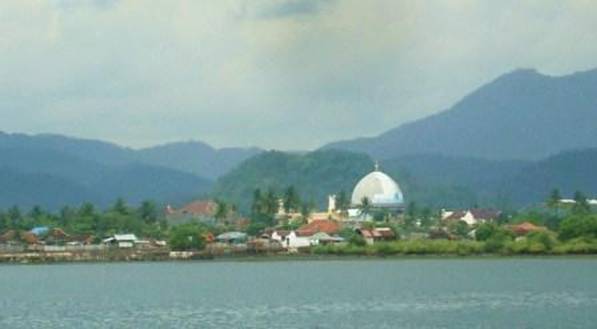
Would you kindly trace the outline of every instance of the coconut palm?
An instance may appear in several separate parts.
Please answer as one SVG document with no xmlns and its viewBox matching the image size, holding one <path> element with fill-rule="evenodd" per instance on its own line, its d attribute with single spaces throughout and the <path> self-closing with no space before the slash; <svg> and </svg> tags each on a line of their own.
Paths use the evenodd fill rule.
<svg viewBox="0 0 597 329">
<path fill-rule="evenodd" d="M 366 218 L 368 216 L 372 209 L 372 205 L 369 198 L 365 196 L 361 200 L 361 202 L 359 206 L 359 213 L 361 216 Z"/>
</svg>

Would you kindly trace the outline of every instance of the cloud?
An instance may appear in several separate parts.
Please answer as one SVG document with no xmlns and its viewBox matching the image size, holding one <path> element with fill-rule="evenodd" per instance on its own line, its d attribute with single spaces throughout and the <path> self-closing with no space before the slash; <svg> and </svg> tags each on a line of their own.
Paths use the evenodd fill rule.
<svg viewBox="0 0 597 329">
<path fill-rule="evenodd" d="M 272 19 L 292 17 L 296 16 L 311 15 L 319 13 L 323 9 L 325 5 L 329 4 L 332 0 L 291 0 L 289 1 L 277 1 L 262 8 L 259 12 L 258 16 L 259 18 Z"/>
<path fill-rule="evenodd" d="M 175 140 L 200 139 L 217 146 L 250 145 L 288 149 L 314 148 L 338 139 L 377 134 L 403 123 L 447 108 L 471 90 L 501 74 L 520 67 L 531 67 L 548 74 L 563 74 L 597 67 L 597 3 L 590 1 L 397 1 L 392 0 L 282 1 L 153 1 L 39 1 L 8 0 L 0 2 L 0 98 L 1 130 L 29 132 L 51 132 L 112 140 L 126 145 L 141 146 Z"/>
<path fill-rule="evenodd" d="M 64 9 L 70 9 L 81 8 L 91 6 L 98 8 L 109 8 L 117 4 L 120 0 L 50 0 L 49 2 L 53 5 L 59 8 Z"/>
</svg>

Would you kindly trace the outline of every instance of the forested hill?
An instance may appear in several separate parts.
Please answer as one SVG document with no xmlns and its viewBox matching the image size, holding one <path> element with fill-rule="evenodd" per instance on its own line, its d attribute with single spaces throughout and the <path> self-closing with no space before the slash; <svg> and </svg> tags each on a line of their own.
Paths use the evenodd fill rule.
<svg viewBox="0 0 597 329">
<path fill-rule="evenodd" d="M 253 191 L 258 188 L 264 191 L 271 189 L 281 194 L 287 187 L 294 186 L 299 193 L 304 202 L 312 202 L 322 207 L 327 204 L 327 196 L 343 190 L 350 194 L 358 179 L 373 170 L 373 162 L 367 155 L 341 151 L 314 152 L 305 154 L 297 154 L 274 151 L 268 151 L 253 157 L 217 180 L 213 195 L 217 197 L 236 204 L 244 211 L 248 211 L 252 199 Z"/>
<path fill-rule="evenodd" d="M 367 153 L 377 159 L 385 159 L 414 154 L 431 154 L 458 157 L 467 157 L 500 160 L 506 159 L 539 160 L 558 153 L 574 149 L 597 147 L 597 69 L 559 77 L 547 76 L 532 70 L 518 70 L 504 75 L 472 92 L 446 111 L 393 129 L 373 138 L 364 138 L 328 144 L 323 149 L 340 149 Z"/>
<path fill-rule="evenodd" d="M 67 205 L 77 205 L 87 201 L 103 207 L 121 197 L 133 204 L 137 204 L 143 200 L 150 199 L 160 202 L 168 202 L 179 203 L 208 193 L 212 185 L 211 181 L 186 173 L 166 168 L 136 163 L 111 166 L 79 158 L 53 150 L 36 150 L 16 148 L 0 148 L 2 155 L 0 159 L 0 208 L 6 208 L 15 205 L 26 207 L 38 205 L 51 210 Z"/>
<path fill-rule="evenodd" d="M 413 201 L 422 206 L 457 208 L 482 206 L 514 209 L 543 202 L 552 189 L 559 188 L 564 196 L 571 196 L 577 189 L 592 197 L 597 196 L 597 171 L 593 168 L 597 160 L 597 148 L 570 152 L 565 152 L 540 161 L 501 161 L 431 155 L 420 155 L 404 156 L 381 161 L 381 169 L 397 181 L 404 193 L 407 202 Z M 329 150 L 300 155 L 281 152 L 267 152 L 251 158 L 218 180 L 214 189 L 213 196 L 238 204 L 244 212 L 249 209 L 254 189 L 266 190 L 270 188 L 281 194 L 285 188 L 293 185 L 305 201 L 313 201 L 321 208 L 325 207 L 328 195 L 343 190 L 350 195 L 357 181 L 373 169 L 373 161 L 366 155 L 342 151 Z"/>
<path fill-rule="evenodd" d="M 545 199 L 547 190 L 558 188 L 563 196 L 571 198 L 575 191 L 580 191 L 591 198 L 597 198 L 597 148 L 590 149 L 567 151 L 540 161 L 530 164 L 519 171 L 515 175 L 505 182 L 503 187 L 504 195 L 506 195 L 522 204 L 527 204 L 538 200 Z"/>
</svg>

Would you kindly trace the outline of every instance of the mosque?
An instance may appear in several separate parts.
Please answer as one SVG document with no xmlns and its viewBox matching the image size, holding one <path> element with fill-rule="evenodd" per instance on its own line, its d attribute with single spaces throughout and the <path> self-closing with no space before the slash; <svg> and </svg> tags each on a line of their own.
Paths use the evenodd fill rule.
<svg viewBox="0 0 597 329">
<path fill-rule="evenodd" d="M 332 219 L 338 221 L 366 221 L 372 219 L 371 214 L 377 210 L 383 209 L 392 213 L 399 213 L 403 211 L 404 207 L 404 196 L 397 182 L 388 175 L 380 170 L 376 162 L 374 170 L 359 180 L 352 192 L 349 209 L 347 209 L 348 214 L 341 212 L 336 206 L 336 195 L 328 195 L 328 211 L 311 213 L 307 222 Z M 287 214 L 284 210 L 283 200 L 279 199 L 279 207 L 278 218 L 300 218 L 301 214 L 296 212 Z M 369 214 L 364 214 L 362 210 L 362 204 L 364 200 L 368 200 L 369 204 Z"/>
<path fill-rule="evenodd" d="M 376 163 L 374 171 L 362 178 L 356 185 L 353 191 L 351 201 L 352 206 L 360 206 L 364 199 L 368 199 L 372 207 L 377 208 L 384 208 L 397 209 L 402 207 L 404 203 L 404 199 L 403 194 L 399 186 L 391 177 L 379 170 L 379 165 Z"/>
<path fill-rule="evenodd" d="M 366 220 L 369 218 L 364 218 L 361 209 L 363 201 L 368 200 L 371 210 L 375 210 L 384 209 L 396 213 L 402 212 L 404 208 L 404 196 L 397 182 L 388 175 L 380 170 L 377 162 L 373 171 L 362 178 L 354 187 L 351 198 L 351 204 L 348 213 L 349 220 Z M 329 196 L 328 211 L 330 214 L 336 212 L 335 199 L 335 195 Z"/>
</svg>

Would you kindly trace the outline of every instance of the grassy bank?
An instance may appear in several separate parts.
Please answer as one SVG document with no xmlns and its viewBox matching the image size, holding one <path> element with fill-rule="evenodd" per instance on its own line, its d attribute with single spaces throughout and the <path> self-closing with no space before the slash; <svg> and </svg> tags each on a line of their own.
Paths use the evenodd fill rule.
<svg viewBox="0 0 597 329">
<path fill-rule="evenodd" d="M 564 242 L 550 241 L 526 240 L 498 242 L 494 241 L 448 240 L 401 240 L 389 242 L 379 242 L 372 245 L 365 245 L 361 246 L 352 244 L 344 245 L 336 245 L 316 246 L 311 250 L 314 255 L 364 255 L 377 256 L 400 255 L 443 255 L 466 256 L 493 254 L 498 255 L 570 255 L 597 254 L 597 240 L 577 239 Z"/>
</svg>

